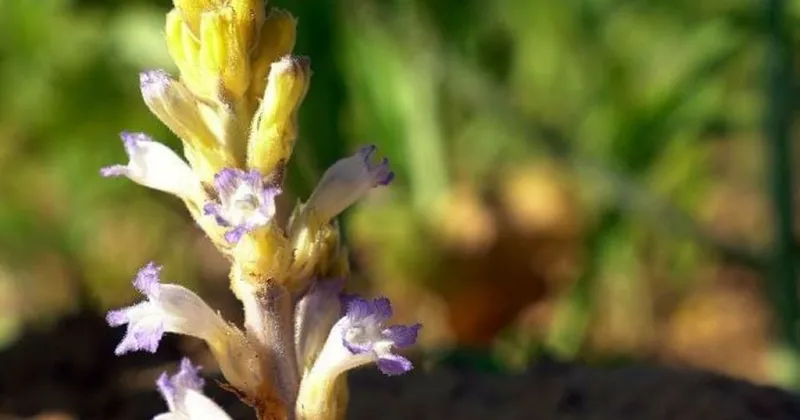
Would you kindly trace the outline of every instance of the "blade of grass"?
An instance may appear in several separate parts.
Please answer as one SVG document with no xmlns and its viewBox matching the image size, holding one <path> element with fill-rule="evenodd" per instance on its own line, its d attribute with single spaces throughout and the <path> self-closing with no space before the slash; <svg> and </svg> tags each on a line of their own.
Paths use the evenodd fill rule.
<svg viewBox="0 0 800 420">
<path fill-rule="evenodd" d="M 794 228 L 792 199 L 793 195 L 790 137 L 792 132 L 793 112 L 793 100 L 792 95 L 793 53 L 786 20 L 786 2 L 782 0 L 770 0 L 767 4 L 767 52 L 766 63 L 767 81 L 766 86 L 767 106 L 765 118 L 765 137 L 769 152 L 767 165 L 770 171 L 770 188 L 774 221 L 774 238 L 772 253 L 769 287 L 771 297 L 778 319 L 783 341 L 795 355 L 800 354 L 800 338 L 798 334 L 798 323 L 800 319 L 800 306 L 798 301 L 797 268 L 794 262 Z"/>
</svg>

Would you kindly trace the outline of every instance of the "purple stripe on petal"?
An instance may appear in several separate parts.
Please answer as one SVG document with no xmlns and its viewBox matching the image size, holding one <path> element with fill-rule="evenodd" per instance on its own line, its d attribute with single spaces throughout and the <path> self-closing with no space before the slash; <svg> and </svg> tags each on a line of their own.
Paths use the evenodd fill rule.
<svg viewBox="0 0 800 420">
<path fill-rule="evenodd" d="M 369 352 L 373 350 L 373 343 L 369 342 L 361 343 L 356 342 L 352 342 L 347 339 L 345 335 L 342 336 L 342 342 L 344 346 L 350 353 L 355 355 Z"/>
<path fill-rule="evenodd" d="M 368 300 L 358 297 L 352 297 L 347 304 L 347 308 L 346 315 L 350 320 L 354 321 L 358 321 L 363 319 L 373 314 L 374 312 L 373 306 L 371 304 Z"/>
<path fill-rule="evenodd" d="M 224 236 L 226 240 L 231 244 L 235 244 L 239 242 L 244 234 L 247 233 L 247 228 L 243 226 L 239 226 L 235 228 L 226 232 Z"/>
<path fill-rule="evenodd" d="M 221 206 L 218 203 L 211 202 L 204 204 L 203 211 L 205 215 L 210 215 L 214 217 L 217 224 L 222 227 L 230 227 L 230 223 L 223 217 L 221 212 L 222 210 Z"/>
<path fill-rule="evenodd" d="M 373 300 L 374 314 L 382 321 L 387 320 L 393 316 L 393 312 L 392 308 L 391 303 L 388 298 L 384 297 Z"/>
<path fill-rule="evenodd" d="M 401 356 L 393 354 L 386 354 L 386 355 L 379 357 L 377 363 L 378 367 L 384 374 L 392 376 L 403 374 L 409 371 L 413 368 L 413 364 L 407 359 Z"/>
<path fill-rule="evenodd" d="M 385 328 L 383 334 L 387 339 L 392 341 L 394 346 L 398 348 L 404 348 L 409 347 L 416 343 L 417 338 L 422 325 L 418 323 L 410 326 L 400 325 L 396 325 Z"/>
<path fill-rule="evenodd" d="M 254 189 L 259 190 L 263 189 L 263 178 L 261 174 L 258 170 L 250 170 L 249 172 L 242 173 L 241 177 L 244 182 L 248 184 Z"/>
<path fill-rule="evenodd" d="M 236 168 L 224 168 L 215 175 L 214 180 L 215 189 L 221 197 L 228 197 L 234 194 L 238 184 L 237 179 L 243 175 L 243 171 Z"/>
<path fill-rule="evenodd" d="M 347 315 L 348 309 L 351 301 L 355 299 L 359 299 L 359 296 L 357 294 L 341 293 L 339 295 L 339 300 L 341 307 L 341 316 Z"/>
<path fill-rule="evenodd" d="M 378 185 L 385 186 L 389 185 L 395 178 L 395 173 L 387 170 L 387 171 L 381 174 L 376 181 Z M 386 164 L 388 168 L 388 160 L 386 160 Z"/>
<path fill-rule="evenodd" d="M 358 150 L 358 154 L 362 156 L 366 170 L 370 175 L 373 181 L 373 186 L 387 186 L 394 178 L 395 174 L 390 170 L 388 158 L 383 158 L 376 164 L 371 162 L 372 157 L 377 150 L 376 145 L 367 145 Z"/>
</svg>

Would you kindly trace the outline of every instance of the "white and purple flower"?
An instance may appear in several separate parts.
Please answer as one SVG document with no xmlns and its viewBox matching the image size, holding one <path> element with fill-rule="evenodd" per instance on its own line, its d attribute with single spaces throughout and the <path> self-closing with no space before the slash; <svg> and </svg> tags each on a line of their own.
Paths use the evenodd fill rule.
<svg viewBox="0 0 800 420">
<path fill-rule="evenodd" d="M 208 202 L 204 207 L 205 214 L 214 216 L 219 225 L 231 229 L 226 232 L 225 237 L 229 243 L 234 244 L 238 242 L 243 235 L 268 224 L 272 219 L 275 213 L 275 197 L 281 193 L 280 188 L 266 185 L 260 172 L 256 170 L 246 171 L 236 168 L 225 168 L 214 176 L 214 185 L 219 197 L 219 202 Z"/>
<path fill-rule="evenodd" d="M 225 321 L 210 308 L 199 296 L 182 286 L 173 284 L 160 284 L 159 274 L 162 267 L 151 262 L 139 271 L 133 283 L 135 288 L 146 296 L 147 300 L 126 308 L 109 311 L 107 315 L 107 322 L 112 326 L 119 326 L 127 324 L 126 334 L 115 350 L 117 355 L 140 350 L 155 352 L 164 333 L 168 332 L 188 335 L 203 339 L 208 342 L 218 342 L 227 338 L 229 328 Z"/>
<path fill-rule="evenodd" d="M 106 177 L 124 176 L 135 182 L 150 188 L 167 192 L 183 198 L 189 198 L 201 191 L 200 181 L 186 162 L 167 146 L 154 140 L 143 133 L 136 133 L 122 132 L 121 136 L 129 161 L 126 165 L 112 165 L 101 169 L 101 174 Z"/>
<path fill-rule="evenodd" d="M 339 160 L 326 170 L 306 204 L 306 208 L 310 209 L 323 223 L 335 217 L 351 205 L 374 187 L 388 185 L 394 178 L 394 173 L 390 170 L 388 159 L 384 158 L 375 163 L 373 161 L 373 156 L 377 149 L 376 145 L 369 145 L 360 148 L 353 156 Z"/>
<path fill-rule="evenodd" d="M 157 387 L 167 404 L 169 412 L 157 415 L 153 420 L 231 420 L 221 407 L 202 393 L 204 381 L 199 374 L 200 366 L 193 366 L 189 358 L 183 358 L 178 373 L 171 376 L 165 372 L 156 380 Z"/>
<path fill-rule="evenodd" d="M 393 349 L 407 348 L 416 342 L 422 324 L 384 326 L 394 313 L 388 298 L 380 298 L 369 300 L 354 296 L 348 296 L 343 299 L 343 304 L 346 309 L 345 314 L 332 328 L 327 340 L 312 369 L 317 374 L 333 378 L 346 371 L 373 362 L 377 362 L 378 368 L 387 375 L 398 375 L 407 372 L 413 368 L 412 363 L 405 357 L 392 353 Z"/>
</svg>

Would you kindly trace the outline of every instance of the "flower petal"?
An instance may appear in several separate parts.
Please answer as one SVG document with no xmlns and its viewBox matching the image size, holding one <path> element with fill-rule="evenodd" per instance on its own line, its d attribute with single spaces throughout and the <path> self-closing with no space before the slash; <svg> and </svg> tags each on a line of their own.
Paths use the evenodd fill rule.
<svg viewBox="0 0 800 420">
<path fill-rule="evenodd" d="M 356 296 L 352 296 L 347 303 L 346 315 L 350 320 L 354 322 L 358 320 L 362 319 L 374 314 L 374 308 L 372 304 L 367 300 Z"/>
<path fill-rule="evenodd" d="M 200 182 L 187 163 L 168 147 L 158 142 L 154 141 L 143 133 L 125 133 L 120 134 L 130 161 L 125 165 L 114 165 L 101 169 L 101 175 L 106 176 L 125 176 L 133 181 L 150 188 L 171 193 L 180 197 L 188 197 L 200 191 Z"/>
<path fill-rule="evenodd" d="M 109 311 L 106 318 L 110 326 L 119 326 L 127 323 L 128 327 L 123 338 L 115 349 L 115 355 L 121 355 L 129 352 L 138 351 L 147 351 L 154 354 L 165 331 L 164 322 L 158 315 L 154 316 L 152 314 L 157 311 L 150 302 L 143 302 L 124 309 Z"/>
<path fill-rule="evenodd" d="M 170 413 L 179 414 L 178 418 L 220 420 L 231 419 L 216 403 L 201 393 L 205 382 L 199 375 L 200 368 L 192 365 L 188 358 L 184 358 L 181 363 L 179 372 L 170 377 L 165 371 L 159 378 L 155 384 L 167 403 Z M 164 418 L 172 418 L 168 416 Z"/>
<path fill-rule="evenodd" d="M 390 326 L 383 330 L 383 334 L 388 340 L 392 341 L 394 347 L 399 348 L 406 348 L 411 346 L 416 343 L 419 332 L 422 326 L 420 323 L 408 326 L 404 325 L 396 325 Z"/>
<path fill-rule="evenodd" d="M 382 320 L 387 320 L 393 316 L 393 311 L 390 300 L 386 297 L 376 298 L 373 302 L 374 310 L 375 317 L 376 316 Z"/>
<path fill-rule="evenodd" d="M 413 364 L 407 359 L 401 356 L 389 353 L 380 357 L 377 362 L 378 367 L 384 374 L 392 376 L 399 375 L 408 372 L 413 368 Z"/>
</svg>

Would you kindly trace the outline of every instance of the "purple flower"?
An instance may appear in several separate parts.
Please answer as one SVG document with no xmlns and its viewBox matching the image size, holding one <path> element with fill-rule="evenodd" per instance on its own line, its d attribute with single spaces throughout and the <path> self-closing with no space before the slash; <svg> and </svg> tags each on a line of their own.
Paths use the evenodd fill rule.
<svg viewBox="0 0 800 420">
<path fill-rule="evenodd" d="M 228 242 L 233 244 L 238 242 L 243 235 L 268 224 L 272 219 L 275 213 L 275 197 L 281 192 L 279 188 L 265 185 L 263 178 L 259 171 L 253 170 L 248 172 L 235 168 L 225 168 L 215 175 L 214 184 L 219 197 L 219 202 L 208 202 L 204 207 L 205 214 L 214 216 L 219 225 L 230 229 L 226 232 L 225 237 Z"/>
<path fill-rule="evenodd" d="M 192 365 L 188 358 L 184 358 L 181 362 L 179 371 L 175 375 L 169 376 L 165 371 L 158 379 L 156 384 L 159 391 L 167 403 L 170 412 L 157 415 L 153 420 L 201 419 L 218 420 L 227 420 L 231 418 L 217 404 L 201 393 L 205 382 L 199 375 L 200 367 Z"/>
<path fill-rule="evenodd" d="M 112 327 L 127 324 L 126 334 L 115 350 L 117 355 L 139 350 L 155 352 L 164 333 L 169 332 L 189 335 L 203 339 L 209 342 L 223 340 L 228 334 L 228 325 L 202 299 L 191 291 L 181 286 L 173 284 L 160 284 L 159 275 L 162 267 L 158 266 L 151 262 L 139 271 L 133 283 L 135 288 L 146 296 L 147 300 L 126 308 L 109 311 L 107 315 L 107 321 Z"/>
<path fill-rule="evenodd" d="M 388 299 L 384 298 L 369 300 L 354 296 L 349 296 L 344 303 L 346 310 L 345 314 L 333 327 L 326 343 L 315 363 L 313 370 L 327 372 L 327 376 L 335 376 L 345 371 L 375 361 L 382 372 L 388 375 L 399 375 L 412 369 L 413 365 L 409 360 L 391 352 L 395 348 L 401 349 L 413 345 L 417 339 L 422 324 L 384 326 L 394 313 Z"/>
<path fill-rule="evenodd" d="M 340 160 L 333 164 L 324 174 L 305 206 L 312 211 L 325 222 L 335 217 L 374 187 L 388 185 L 394 178 L 394 173 L 390 170 L 388 159 L 384 158 L 373 164 L 373 156 L 377 149 L 375 145 L 363 146 L 352 156 Z"/>
<path fill-rule="evenodd" d="M 147 187 L 167 192 L 183 198 L 189 197 L 201 190 L 200 182 L 187 163 L 168 147 L 154 140 L 142 133 L 134 133 L 122 132 L 121 136 L 129 161 L 126 165 L 114 165 L 102 168 L 100 172 L 102 176 L 109 177 L 125 176 L 135 182 Z"/>
</svg>

